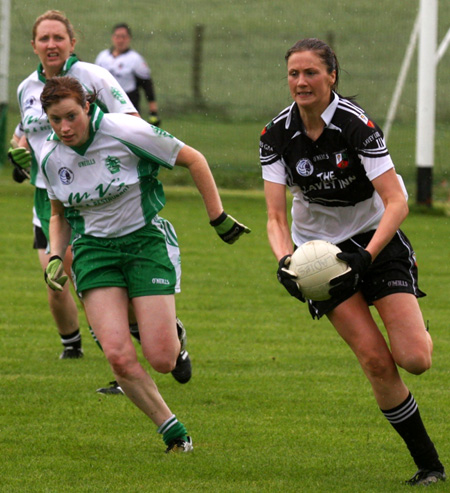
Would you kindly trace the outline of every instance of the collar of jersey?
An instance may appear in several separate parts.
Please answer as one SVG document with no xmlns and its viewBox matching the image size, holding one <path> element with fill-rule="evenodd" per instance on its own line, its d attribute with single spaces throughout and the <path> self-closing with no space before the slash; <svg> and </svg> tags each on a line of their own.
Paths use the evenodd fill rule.
<svg viewBox="0 0 450 493">
<path fill-rule="evenodd" d="M 95 104 L 91 104 L 88 115 L 91 117 L 89 127 L 89 136 L 86 142 L 80 146 L 68 146 L 72 149 L 77 153 L 81 155 L 85 155 L 86 151 L 91 144 L 99 127 L 104 114 L 100 108 Z M 47 140 L 56 141 L 60 141 L 60 140 L 56 133 L 53 130 Z"/>
<path fill-rule="evenodd" d="M 321 117 L 325 124 L 325 127 L 329 125 L 334 115 L 339 102 L 339 96 L 336 92 L 332 91 L 332 98 L 330 103 L 321 115 Z M 293 102 L 285 125 L 287 130 L 290 127 L 292 120 L 295 120 L 295 114 L 301 119 L 297 104 Z"/>
<path fill-rule="evenodd" d="M 65 62 L 61 71 L 58 75 L 61 76 L 65 76 L 73 65 L 79 61 L 76 55 L 71 53 Z M 42 63 L 39 63 L 37 71 L 39 80 L 45 84 L 46 80 L 47 80 L 45 76 L 43 71 L 43 67 Z"/>
<path fill-rule="evenodd" d="M 333 98 L 330 103 L 329 105 L 322 114 L 321 117 L 327 127 L 329 125 L 334 115 L 339 102 L 339 98 L 338 94 L 333 91 L 332 94 Z"/>
</svg>

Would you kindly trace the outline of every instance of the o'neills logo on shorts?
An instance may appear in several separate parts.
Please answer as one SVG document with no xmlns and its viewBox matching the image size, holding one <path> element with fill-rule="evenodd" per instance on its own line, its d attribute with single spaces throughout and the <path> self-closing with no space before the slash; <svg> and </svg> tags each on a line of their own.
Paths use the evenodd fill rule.
<svg viewBox="0 0 450 493">
<path fill-rule="evenodd" d="M 402 280 L 391 280 L 393 281 L 388 281 L 388 286 L 391 287 L 408 287 L 409 285 L 410 284 L 406 281 Z"/>
<path fill-rule="evenodd" d="M 152 281 L 153 284 L 168 285 L 170 284 L 169 280 L 161 278 L 153 278 Z"/>
</svg>

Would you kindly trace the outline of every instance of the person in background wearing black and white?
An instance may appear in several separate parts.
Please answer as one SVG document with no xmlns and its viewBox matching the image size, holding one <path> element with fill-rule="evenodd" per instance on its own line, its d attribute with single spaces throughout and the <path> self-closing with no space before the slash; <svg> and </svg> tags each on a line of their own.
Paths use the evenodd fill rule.
<svg viewBox="0 0 450 493">
<path fill-rule="evenodd" d="M 142 88 L 148 101 L 149 123 L 156 126 L 160 126 L 161 122 L 158 113 L 158 105 L 156 100 L 155 91 L 150 68 L 142 56 L 130 47 L 132 36 L 131 28 L 125 23 L 119 23 L 113 27 L 111 40 L 112 42 L 112 47 L 100 52 L 94 63 L 107 69 L 118 81 L 127 94 L 133 104 L 139 112 L 139 101 L 140 97 L 139 88 Z"/>
</svg>

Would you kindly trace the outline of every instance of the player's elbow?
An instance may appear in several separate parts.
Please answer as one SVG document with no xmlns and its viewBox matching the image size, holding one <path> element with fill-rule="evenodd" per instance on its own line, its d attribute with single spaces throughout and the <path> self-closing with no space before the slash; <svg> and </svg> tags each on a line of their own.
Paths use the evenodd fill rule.
<svg viewBox="0 0 450 493">
<path fill-rule="evenodd" d="M 409 208 L 407 198 L 402 192 L 397 198 L 396 203 L 397 207 L 399 210 L 399 212 L 404 220 L 407 216 L 409 212 Z"/>
<path fill-rule="evenodd" d="M 402 201 L 400 205 L 401 212 L 400 212 L 404 219 L 408 216 L 409 212 L 409 208 L 407 200 L 406 199 Z"/>
</svg>

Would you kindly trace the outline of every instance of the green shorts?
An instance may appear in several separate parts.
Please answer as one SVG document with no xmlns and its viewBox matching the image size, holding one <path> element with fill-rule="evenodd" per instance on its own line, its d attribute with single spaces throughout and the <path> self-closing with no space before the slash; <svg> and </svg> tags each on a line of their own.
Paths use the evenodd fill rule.
<svg viewBox="0 0 450 493">
<path fill-rule="evenodd" d="M 34 205 L 36 214 L 41 224 L 42 230 L 46 237 L 48 243 L 49 237 L 49 224 L 51 213 L 51 206 L 49 198 L 46 189 L 38 188 L 36 186 L 34 196 Z"/>
<path fill-rule="evenodd" d="M 166 295 L 180 292 L 181 264 L 177 237 L 172 225 L 157 215 L 150 224 L 128 235 L 115 238 L 100 238 L 87 235 L 76 235 L 72 243 L 73 257 L 72 271 L 75 287 L 80 297 L 85 290 L 102 287 L 123 287 L 127 289 L 130 298 L 151 295 Z"/>
</svg>

